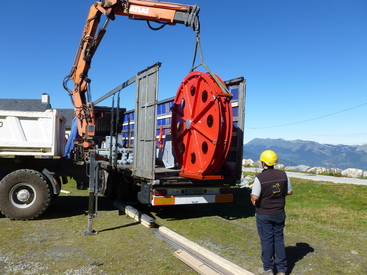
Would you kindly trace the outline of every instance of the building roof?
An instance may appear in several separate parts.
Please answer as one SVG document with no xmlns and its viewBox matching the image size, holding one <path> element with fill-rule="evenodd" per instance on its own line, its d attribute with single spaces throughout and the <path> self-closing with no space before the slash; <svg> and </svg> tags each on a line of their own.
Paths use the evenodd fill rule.
<svg viewBox="0 0 367 275">
<path fill-rule="evenodd" d="M 42 100 L 32 99 L 1 99 L 0 102 L 0 110 L 15 111 L 36 111 L 43 112 L 46 110 L 51 108 L 51 104 L 42 102 Z"/>
</svg>

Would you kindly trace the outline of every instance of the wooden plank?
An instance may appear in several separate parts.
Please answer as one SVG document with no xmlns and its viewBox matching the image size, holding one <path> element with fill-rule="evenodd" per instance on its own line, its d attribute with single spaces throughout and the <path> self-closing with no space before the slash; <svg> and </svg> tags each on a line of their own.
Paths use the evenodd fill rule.
<svg viewBox="0 0 367 275">
<path fill-rule="evenodd" d="M 139 222 L 146 227 L 151 228 L 153 228 L 155 225 L 155 219 L 147 215 L 142 213 L 136 209 L 129 205 L 124 205 L 122 202 L 118 201 L 114 201 L 113 204 L 116 207 L 130 217 L 134 219 Z"/>
<path fill-rule="evenodd" d="M 176 257 L 182 261 L 200 274 L 205 275 L 216 275 L 220 274 L 215 271 L 208 266 L 185 251 L 180 249 L 181 250 L 178 250 L 173 253 L 175 257 Z"/>
<path fill-rule="evenodd" d="M 171 230 L 164 226 L 160 226 L 159 231 L 166 236 L 182 246 L 182 247 L 186 247 L 194 251 L 207 259 L 212 262 L 217 264 L 232 274 L 241 275 L 254 275 L 253 273 L 242 268 L 221 257 L 193 242 Z"/>
</svg>

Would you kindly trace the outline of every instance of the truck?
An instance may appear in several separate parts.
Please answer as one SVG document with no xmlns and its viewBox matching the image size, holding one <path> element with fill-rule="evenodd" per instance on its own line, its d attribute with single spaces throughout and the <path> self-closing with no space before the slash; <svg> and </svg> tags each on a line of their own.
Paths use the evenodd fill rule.
<svg viewBox="0 0 367 275">
<path fill-rule="evenodd" d="M 184 24 L 199 32 L 198 7 L 165 2 L 145 1 L 116 1 L 98 1 L 91 7 L 71 72 L 64 80 L 64 86 L 73 100 L 75 116 L 70 134 L 65 139 L 65 119 L 57 109 L 49 109 L 44 112 L 0 111 L 0 210 L 7 218 L 18 220 L 32 219 L 40 216 L 59 195 L 63 185 L 71 178 L 75 179 L 79 188 L 89 187 L 88 217 L 89 221 L 88 232 L 92 234 L 91 221 L 96 215 L 97 198 L 101 194 L 122 202 L 137 201 L 142 204 L 154 206 L 170 206 L 186 204 L 221 203 L 234 201 L 230 190 L 241 179 L 241 171 L 244 123 L 245 79 L 241 77 L 223 82 L 218 76 L 210 72 L 192 71 L 181 83 L 175 96 L 158 102 L 158 76 L 161 63 L 157 63 L 138 73 L 100 98 L 92 102 L 90 97 L 88 72 L 92 58 L 105 32 L 109 21 L 114 19 L 115 15 L 123 15 L 133 19 L 141 19 L 168 24 Z M 108 97 L 117 95 L 134 82 L 136 87 L 135 110 L 120 108 L 118 99 L 116 106 L 102 107 L 97 105 Z M 108 18 L 100 30 L 96 31 L 102 14 Z M 75 83 L 72 90 L 66 86 L 71 79 Z"/>
</svg>

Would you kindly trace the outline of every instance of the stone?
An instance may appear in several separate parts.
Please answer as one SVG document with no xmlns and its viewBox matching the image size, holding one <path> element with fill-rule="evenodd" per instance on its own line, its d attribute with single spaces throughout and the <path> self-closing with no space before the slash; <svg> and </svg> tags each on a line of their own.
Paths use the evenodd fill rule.
<svg viewBox="0 0 367 275">
<path fill-rule="evenodd" d="M 349 168 L 344 170 L 340 173 L 344 176 L 354 178 L 361 178 L 363 175 L 363 170 L 359 169 L 351 168 Z"/>
</svg>

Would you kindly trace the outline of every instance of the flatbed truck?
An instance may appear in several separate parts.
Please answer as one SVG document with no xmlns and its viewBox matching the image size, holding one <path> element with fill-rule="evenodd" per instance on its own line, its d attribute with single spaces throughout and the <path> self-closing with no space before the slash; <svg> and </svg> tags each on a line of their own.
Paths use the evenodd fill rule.
<svg viewBox="0 0 367 275">
<path fill-rule="evenodd" d="M 145 111 L 145 104 L 141 104 L 139 109 L 126 111 L 122 108 L 118 110 L 117 106 L 110 108 L 104 123 L 97 124 L 97 133 L 106 133 L 106 123 L 110 123 L 112 116 L 118 115 L 122 121 L 117 123 L 121 126 L 113 135 L 105 136 L 96 135 L 97 146 L 95 167 L 99 167 L 96 177 L 96 192 L 124 202 L 138 202 L 142 204 L 154 206 L 232 202 L 231 188 L 241 179 L 241 172 L 244 118 L 245 80 L 241 77 L 225 82 L 232 95 L 231 105 L 234 114 L 233 119 L 234 128 L 232 141 L 228 155 L 223 165 L 225 172 L 220 179 L 198 179 L 180 176 L 181 168 L 175 163 L 170 134 L 173 98 L 156 102 L 152 105 L 153 116 L 143 116 L 137 114 Z M 0 111 L 0 211 L 11 219 L 23 220 L 35 218 L 42 214 L 59 194 L 63 186 L 72 178 L 76 179 L 79 189 L 86 189 L 90 184 L 90 172 L 88 167 L 90 163 L 75 158 L 78 153 L 75 146 L 72 158 L 64 152 L 65 144 L 65 119 L 57 109 L 50 109 L 43 112 Z M 157 76 L 160 64 L 157 64 L 129 79 L 129 85 L 136 82 L 135 78 L 150 77 L 158 81 Z M 139 124 L 144 125 L 153 125 L 151 136 L 139 141 L 136 137 Z M 105 95 L 109 96 L 122 91 L 121 87 L 127 87 L 126 81 Z M 149 91 L 147 82 L 140 79 L 138 91 Z M 151 80 L 148 84 L 155 88 L 150 92 L 154 93 L 153 98 L 157 98 L 158 87 Z M 135 156 L 131 157 L 124 155 L 127 151 Z M 135 150 L 140 146 L 144 146 L 143 151 Z"/>
<path fill-rule="evenodd" d="M 147 68 L 95 101 L 91 102 L 89 71 L 92 59 L 106 31 L 108 25 L 118 14 L 132 19 L 152 21 L 167 25 L 183 24 L 192 28 L 196 32 L 197 47 L 200 41 L 199 7 L 159 1 L 139 0 L 98 1 L 91 6 L 70 74 L 65 77 L 63 84 L 71 97 L 74 106 L 75 122 L 65 147 L 65 120 L 56 109 L 51 109 L 41 113 L 37 112 L 0 111 L 0 212 L 11 219 L 32 219 L 42 214 L 59 194 L 63 184 L 71 177 L 75 179 L 79 188 L 89 187 L 89 200 L 88 215 L 90 220 L 95 216 L 97 195 L 104 194 L 122 201 L 136 200 L 143 204 L 159 206 L 190 204 L 231 202 L 233 197 L 229 190 L 240 180 L 243 140 L 244 118 L 245 81 L 242 77 L 224 82 L 216 75 L 192 70 L 181 83 L 175 97 L 158 103 L 158 74 L 160 62 Z M 96 105 L 120 91 L 136 82 L 135 110 L 127 111 L 117 105 L 107 109 Z M 102 14 L 107 18 L 102 27 L 98 29 Z M 68 88 L 69 80 L 74 83 L 72 90 Z"/>
</svg>

